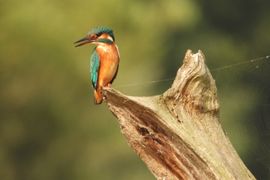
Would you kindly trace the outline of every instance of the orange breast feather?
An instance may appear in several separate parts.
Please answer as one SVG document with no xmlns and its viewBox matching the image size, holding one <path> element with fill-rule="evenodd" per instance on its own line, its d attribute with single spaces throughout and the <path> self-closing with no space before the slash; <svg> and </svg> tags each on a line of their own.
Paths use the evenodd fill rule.
<svg viewBox="0 0 270 180">
<path fill-rule="evenodd" d="M 103 87 L 108 86 L 108 85 L 114 78 L 117 72 L 117 70 L 119 62 L 119 55 L 118 50 L 115 44 L 111 44 L 113 45 L 99 46 L 97 47 L 97 51 L 99 55 L 100 59 L 100 65 L 98 81 L 98 85 L 99 87 Z"/>
</svg>

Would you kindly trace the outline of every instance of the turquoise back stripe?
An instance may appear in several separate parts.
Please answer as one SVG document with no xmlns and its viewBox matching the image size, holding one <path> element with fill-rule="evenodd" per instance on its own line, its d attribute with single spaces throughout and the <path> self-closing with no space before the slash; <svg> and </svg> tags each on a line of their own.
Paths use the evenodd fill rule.
<svg viewBox="0 0 270 180">
<path fill-rule="evenodd" d="M 90 77 L 92 84 L 95 89 L 97 88 L 98 78 L 98 74 L 100 63 L 99 56 L 95 48 L 91 56 L 90 61 Z"/>
</svg>

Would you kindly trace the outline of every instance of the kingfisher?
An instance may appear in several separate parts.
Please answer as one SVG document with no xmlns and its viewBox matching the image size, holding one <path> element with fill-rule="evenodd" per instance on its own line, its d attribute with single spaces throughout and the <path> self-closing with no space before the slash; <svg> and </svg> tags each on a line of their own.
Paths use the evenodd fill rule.
<svg viewBox="0 0 270 180">
<path fill-rule="evenodd" d="M 110 87 L 116 77 L 118 70 L 120 58 L 118 47 L 115 42 L 115 38 L 112 29 L 105 27 L 97 27 L 89 31 L 86 36 L 79 40 L 74 43 L 76 48 L 77 47 L 87 44 L 91 44 L 95 45 L 92 53 L 90 57 L 90 77 L 92 85 L 94 89 L 94 100 L 95 104 L 101 104 L 103 100 L 103 96 L 102 91 L 103 87 Z"/>
</svg>

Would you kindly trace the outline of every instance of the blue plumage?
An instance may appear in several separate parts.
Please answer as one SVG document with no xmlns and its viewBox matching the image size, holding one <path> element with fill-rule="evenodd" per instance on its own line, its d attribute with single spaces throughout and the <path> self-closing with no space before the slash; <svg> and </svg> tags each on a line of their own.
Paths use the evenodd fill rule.
<svg viewBox="0 0 270 180">
<path fill-rule="evenodd" d="M 113 39 L 114 41 L 115 39 L 114 34 L 112 30 L 112 29 L 105 27 L 95 27 L 97 28 L 93 28 L 88 34 L 97 34 L 95 35 L 99 36 L 105 33 L 109 34 Z"/>
<path fill-rule="evenodd" d="M 99 56 L 96 50 L 96 47 L 93 51 L 93 52 L 90 59 L 90 76 L 92 83 L 93 86 L 96 90 L 97 88 L 98 78 L 98 74 L 100 63 Z"/>
</svg>

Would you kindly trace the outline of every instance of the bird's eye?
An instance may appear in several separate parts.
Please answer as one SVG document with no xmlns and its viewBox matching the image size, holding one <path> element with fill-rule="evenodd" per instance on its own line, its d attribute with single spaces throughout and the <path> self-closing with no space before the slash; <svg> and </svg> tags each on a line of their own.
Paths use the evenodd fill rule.
<svg viewBox="0 0 270 180">
<path fill-rule="evenodd" d="M 102 33 L 99 33 L 95 35 L 98 36 L 98 37 L 102 35 Z"/>
</svg>

